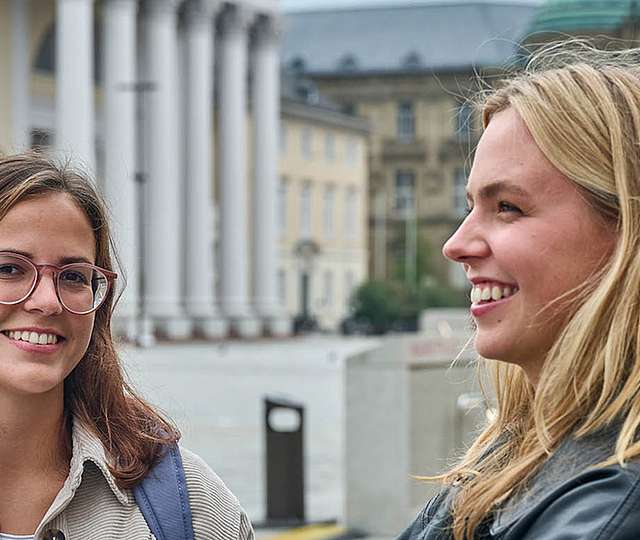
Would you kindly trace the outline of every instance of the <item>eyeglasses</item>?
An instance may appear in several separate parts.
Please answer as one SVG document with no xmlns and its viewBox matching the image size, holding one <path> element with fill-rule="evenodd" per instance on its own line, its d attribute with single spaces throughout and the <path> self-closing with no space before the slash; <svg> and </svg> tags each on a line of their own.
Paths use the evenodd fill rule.
<svg viewBox="0 0 640 540">
<path fill-rule="evenodd" d="M 50 264 L 35 264 L 27 257 L 11 252 L 0 252 L 0 304 L 11 305 L 23 302 L 33 293 L 45 267 L 52 270 L 56 293 L 61 305 L 69 312 L 82 315 L 91 313 L 97 310 L 105 301 L 112 283 L 117 278 L 117 274 L 88 263 L 75 263 L 64 265 L 60 267 Z"/>
</svg>

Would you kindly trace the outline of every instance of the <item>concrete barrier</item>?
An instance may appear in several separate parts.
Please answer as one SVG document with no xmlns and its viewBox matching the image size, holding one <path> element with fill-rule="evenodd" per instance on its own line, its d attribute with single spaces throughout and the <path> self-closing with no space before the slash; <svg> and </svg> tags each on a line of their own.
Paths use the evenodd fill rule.
<svg viewBox="0 0 640 540">
<path fill-rule="evenodd" d="M 474 328 L 474 322 L 470 315 L 468 308 L 434 308 L 423 311 L 420 315 L 419 324 L 419 332 L 424 335 L 435 338 L 449 339 L 455 336 L 471 336 Z"/>
<path fill-rule="evenodd" d="M 360 530 L 377 537 L 394 538 L 414 517 L 438 488 L 437 484 L 416 480 L 414 476 L 434 475 L 442 472 L 472 439 L 479 426 L 486 419 L 483 399 L 475 381 L 474 352 L 470 346 L 461 354 L 466 338 L 436 339 L 425 336 L 390 337 L 378 348 L 348 358 L 345 371 L 345 470 L 345 523 L 347 528 Z M 455 366 L 450 364 L 459 355 Z"/>
</svg>

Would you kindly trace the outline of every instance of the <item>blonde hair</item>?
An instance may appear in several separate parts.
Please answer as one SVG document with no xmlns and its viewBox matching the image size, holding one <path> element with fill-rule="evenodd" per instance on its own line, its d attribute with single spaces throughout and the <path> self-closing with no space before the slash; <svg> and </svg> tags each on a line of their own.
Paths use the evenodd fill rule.
<svg viewBox="0 0 640 540">
<path fill-rule="evenodd" d="M 576 184 L 601 218 L 615 225 L 617 239 L 615 249 L 600 269 L 578 288 L 562 296 L 572 302 L 572 314 L 549 352 L 535 389 L 518 366 L 484 359 L 480 362 L 492 372 L 498 409 L 496 417 L 479 436 L 458 465 L 441 477 L 445 483 L 459 487 L 453 506 L 452 534 L 455 540 L 471 539 L 480 524 L 502 503 L 517 492 L 526 489 L 526 483 L 562 440 L 570 436 L 581 438 L 617 421 L 622 422 L 614 451 L 604 464 L 623 463 L 640 454 L 640 442 L 635 441 L 640 419 L 640 303 L 638 299 L 640 288 L 640 50 L 599 51 L 582 41 L 574 40 L 545 46 L 533 55 L 522 72 L 507 80 L 482 100 L 483 127 L 487 127 L 494 115 L 510 106 L 520 115 L 541 151 L 559 171 Z"/>
</svg>

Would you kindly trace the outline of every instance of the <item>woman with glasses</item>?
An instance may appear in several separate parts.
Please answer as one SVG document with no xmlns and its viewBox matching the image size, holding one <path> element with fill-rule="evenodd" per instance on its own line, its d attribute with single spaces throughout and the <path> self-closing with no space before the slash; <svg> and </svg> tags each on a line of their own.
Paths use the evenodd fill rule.
<svg viewBox="0 0 640 540">
<path fill-rule="evenodd" d="M 402 535 L 401 540 L 469 539 L 532 540 L 636 540 L 640 534 L 640 50 L 598 51 L 583 42 L 550 45 L 532 55 L 524 71 L 502 82 L 482 100 L 483 129 L 467 184 L 469 213 L 444 247 L 444 256 L 463 266 L 472 288 L 470 311 L 475 323 L 475 349 L 493 374 L 496 413 L 457 465 L 440 477 L 445 486 Z"/>
<path fill-rule="evenodd" d="M 116 276 L 112 269 L 109 226 L 105 208 L 89 179 L 79 172 L 57 164 L 39 154 L 25 154 L 0 158 L 0 487 L 0 537 L 46 540 L 121 538 L 131 540 L 151 539 L 150 529 L 132 493 L 167 449 L 178 441 L 180 433 L 132 390 L 124 379 L 110 331 Z M 247 516 L 227 488 L 199 457 L 180 447 L 195 539 L 251 539 L 253 535 Z"/>
</svg>

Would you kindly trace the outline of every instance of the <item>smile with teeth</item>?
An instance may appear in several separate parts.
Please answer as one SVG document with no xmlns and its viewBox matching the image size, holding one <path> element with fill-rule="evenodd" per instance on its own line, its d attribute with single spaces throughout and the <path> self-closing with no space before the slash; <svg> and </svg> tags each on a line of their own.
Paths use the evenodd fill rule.
<svg viewBox="0 0 640 540">
<path fill-rule="evenodd" d="M 512 296 L 514 294 L 518 291 L 518 288 L 514 286 L 507 286 L 495 283 L 490 283 L 488 282 L 475 285 L 472 289 L 470 296 L 472 304 L 485 303 L 495 301 Z"/>
<path fill-rule="evenodd" d="M 56 344 L 58 341 L 58 336 L 54 334 L 40 333 L 29 331 L 6 331 L 1 333 L 3 333 L 13 340 L 25 341 L 35 345 L 41 345 Z"/>
</svg>

